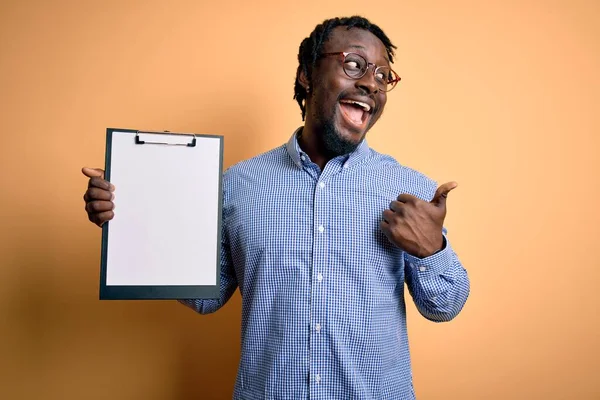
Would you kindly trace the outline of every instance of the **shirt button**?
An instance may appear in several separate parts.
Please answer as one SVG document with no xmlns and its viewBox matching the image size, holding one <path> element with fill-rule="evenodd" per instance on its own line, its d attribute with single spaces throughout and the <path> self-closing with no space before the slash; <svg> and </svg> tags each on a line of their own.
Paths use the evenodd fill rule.
<svg viewBox="0 0 600 400">
<path fill-rule="evenodd" d="M 303 155 L 300 157 L 302 161 L 305 161 L 306 159 L 307 158 Z"/>
<path fill-rule="evenodd" d="M 422 272 L 426 271 L 426 267 L 422 266 L 418 269 Z"/>
<path fill-rule="evenodd" d="M 320 332 L 321 328 L 321 326 L 318 322 L 316 325 L 315 323 L 315 330 L 318 332 Z"/>
<path fill-rule="evenodd" d="M 320 283 L 323 279 L 323 275 L 320 273 L 318 273 L 317 278 L 317 279 Z"/>
<path fill-rule="evenodd" d="M 315 378 L 316 383 L 319 383 L 321 380 L 321 378 L 319 374 L 317 374 L 316 373 Z"/>
<path fill-rule="evenodd" d="M 319 185 L 320 188 L 324 188 L 325 187 L 325 183 L 324 182 L 320 182 Z"/>
<path fill-rule="evenodd" d="M 348 168 L 348 164 L 346 162 L 343 166 L 343 168 Z"/>
<path fill-rule="evenodd" d="M 321 224 L 318 228 L 318 230 L 321 234 L 322 233 L 324 232 L 324 228 Z"/>
</svg>

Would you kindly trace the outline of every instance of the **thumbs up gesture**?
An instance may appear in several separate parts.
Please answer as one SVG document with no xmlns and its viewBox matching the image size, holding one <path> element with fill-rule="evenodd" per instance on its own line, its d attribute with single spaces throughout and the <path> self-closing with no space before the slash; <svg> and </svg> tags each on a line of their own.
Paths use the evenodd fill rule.
<svg viewBox="0 0 600 400">
<path fill-rule="evenodd" d="M 379 225 L 390 242 L 412 255 L 420 258 L 424 258 L 433 254 L 442 249 L 443 243 L 442 229 L 446 213 L 446 201 L 449 192 L 458 186 L 456 182 L 448 182 L 438 187 L 432 200 L 428 202 L 408 194 L 401 194 L 396 201 L 391 201 L 390 208 L 383 211 L 383 220 Z"/>
<path fill-rule="evenodd" d="M 114 185 L 104 179 L 104 170 L 93 168 L 83 168 L 82 173 L 89 178 L 88 187 L 83 197 L 85 204 L 85 209 L 88 215 L 89 220 L 99 226 L 110 220 L 114 217 Z"/>
</svg>

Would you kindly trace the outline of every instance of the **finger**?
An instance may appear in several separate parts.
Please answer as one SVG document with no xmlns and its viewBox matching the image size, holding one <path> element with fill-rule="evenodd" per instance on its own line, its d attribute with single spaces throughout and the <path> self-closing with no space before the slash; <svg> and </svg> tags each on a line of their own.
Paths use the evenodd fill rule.
<svg viewBox="0 0 600 400">
<path fill-rule="evenodd" d="M 449 192 L 457 187 L 459 185 L 455 182 L 448 182 L 438 187 L 434 196 L 431 202 L 433 204 L 440 207 L 446 205 L 446 200 Z"/>
<path fill-rule="evenodd" d="M 109 201 L 91 201 L 86 204 L 85 209 L 88 213 L 98 214 L 107 211 L 112 211 L 114 208 L 114 203 Z"/>
<path fill-rule="evenodd" d="M 392 201 L 389 207 L 392 211 L 401 215 L 403 215 L 405 211 L 405 204 L 399 201 Z"/>
<path fill-rule="evenodd" d="M 389 224 L 390 223 L 393 221 L 396 216 L 396 214 L 392 211 L 388 209 L 384 210 L 382 215 L 383 221 L 384 221 Z"/>
<path fill-rule="evenodd" d="M 114 191 L 115 189 L 114 185 L 100 177 L 91 177 L 89 181 L 88 186 L 89 188 L 94 187 L 100 188 L 101 189 L 110 191 Z"/>
<path fill-rule="evenodd" d="M 97 168 L 82 167 L 82 173 L 86 176 L 90 178 L 95 177 L 99 177 L 103 179 L 104 179 L 104 170 Z"/>
<path fill-rule="evenodd" d="M 83 199 L 87 202 L 97 200 L 112 201 L 114 198 L 114 192 L 110 192 L 110 191 L 94 187 L 90 187 L 86 192 Z"/>
<path fill-rule="evenodd" d="M 404 193 L 400 195 L 399 195 L 397 199 L 397 201 L 404 203 L 413 203 L 419 201 L 420 199 L 414 196 L 409 194 Z"/>
<path fill-rule="evenodd" d="M 382 220 L 381 222 L 380 220 L 379 226 L 383 233 L 387 235 L 389 231 L 389 225 L 386 221 Z"/>
<path fill-rule="evenodd" d="M 97 214 L 91 214 L 89 217 L 90 221 L 94 223 L 99 226 L 101 226 L 105 223 L 113 219 L 114 217 L 114 212 L 112 211 L 108 211 Z"/>
</svg>

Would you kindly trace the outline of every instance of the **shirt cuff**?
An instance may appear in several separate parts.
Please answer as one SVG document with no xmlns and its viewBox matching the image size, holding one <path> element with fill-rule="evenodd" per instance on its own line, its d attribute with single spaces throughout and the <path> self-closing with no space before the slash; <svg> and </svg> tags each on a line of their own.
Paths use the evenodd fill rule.
<svg viewBox="0 0 600 400">
<path fill-rule="evenodd" d="M 420 258 L 412 255 L 405 252 L 404 259 L 415 275 L 416 275 L 421 279 L 426 279 L 430 277 L 441 275 L 445 271 L 452 265 L 452 250 L 449 242 L 445 234 L 443 234 L 443 246 L 441 250 L 428 257 Z"/>
</svg>

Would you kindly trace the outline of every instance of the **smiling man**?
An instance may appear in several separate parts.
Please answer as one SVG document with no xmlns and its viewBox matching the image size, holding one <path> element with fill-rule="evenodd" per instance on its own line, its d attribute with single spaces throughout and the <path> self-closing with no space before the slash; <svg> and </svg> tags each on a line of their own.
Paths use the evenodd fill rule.
<svg viewBox="0 0 600 400">
<path fill-rule="evenodd" d="M 419 312 L 427 319 L 439 322 L 452 320 L 464 306 L 471 286 L 466 272 L 451 246 L 443 224 L 446 214 L 446 198 L 456 183 L 437 186 L 431 179 L 368 147 L 365 136 L 382 114 L 389 93 L 401 80 L 391 68 L 395 48 L 380 28 L 361 17 L 325 20 L 301 43 L 294 91 L 305 123 L 293 133 L 286 144 L 228 168 L 224 175 L 221 296 L 214 300 L 189 299 L 181 302 L 200 313 L 212 313 L 222 307 L 239 287 L 242 299 L 241 357 L 234 393 L 234 399 L 414 399 L 406 320 L 405 282 Z M 114 218 L 111 184 L 103 179 L 102 171 L 84 167 L 90 185 L 84 196 L 89 219 L 98 225 Z"/>
<path fill-rule="evenodd" d="M 392 90 L 400 79 L 390 67 L 394 47 L 389 40 L 376 26 L 364 21 L 370 29 L 348 29 L 348 25 L 329 27 L 324 23 L 322 34 L 328 36 L 321 49 L 315 49 L 310 38 L 303 42 L 300 49 L 295 98 L 299 101 L 303 115 L 307 117 L 302 132 L 300 145 L 321 168 L 333 157 L 350 153 L 361 143 L 367 132 L 380 117 L 387 99 L 386 91 Z M 351 20 L 357 23 L 362 20 Z"/>
</svg>

